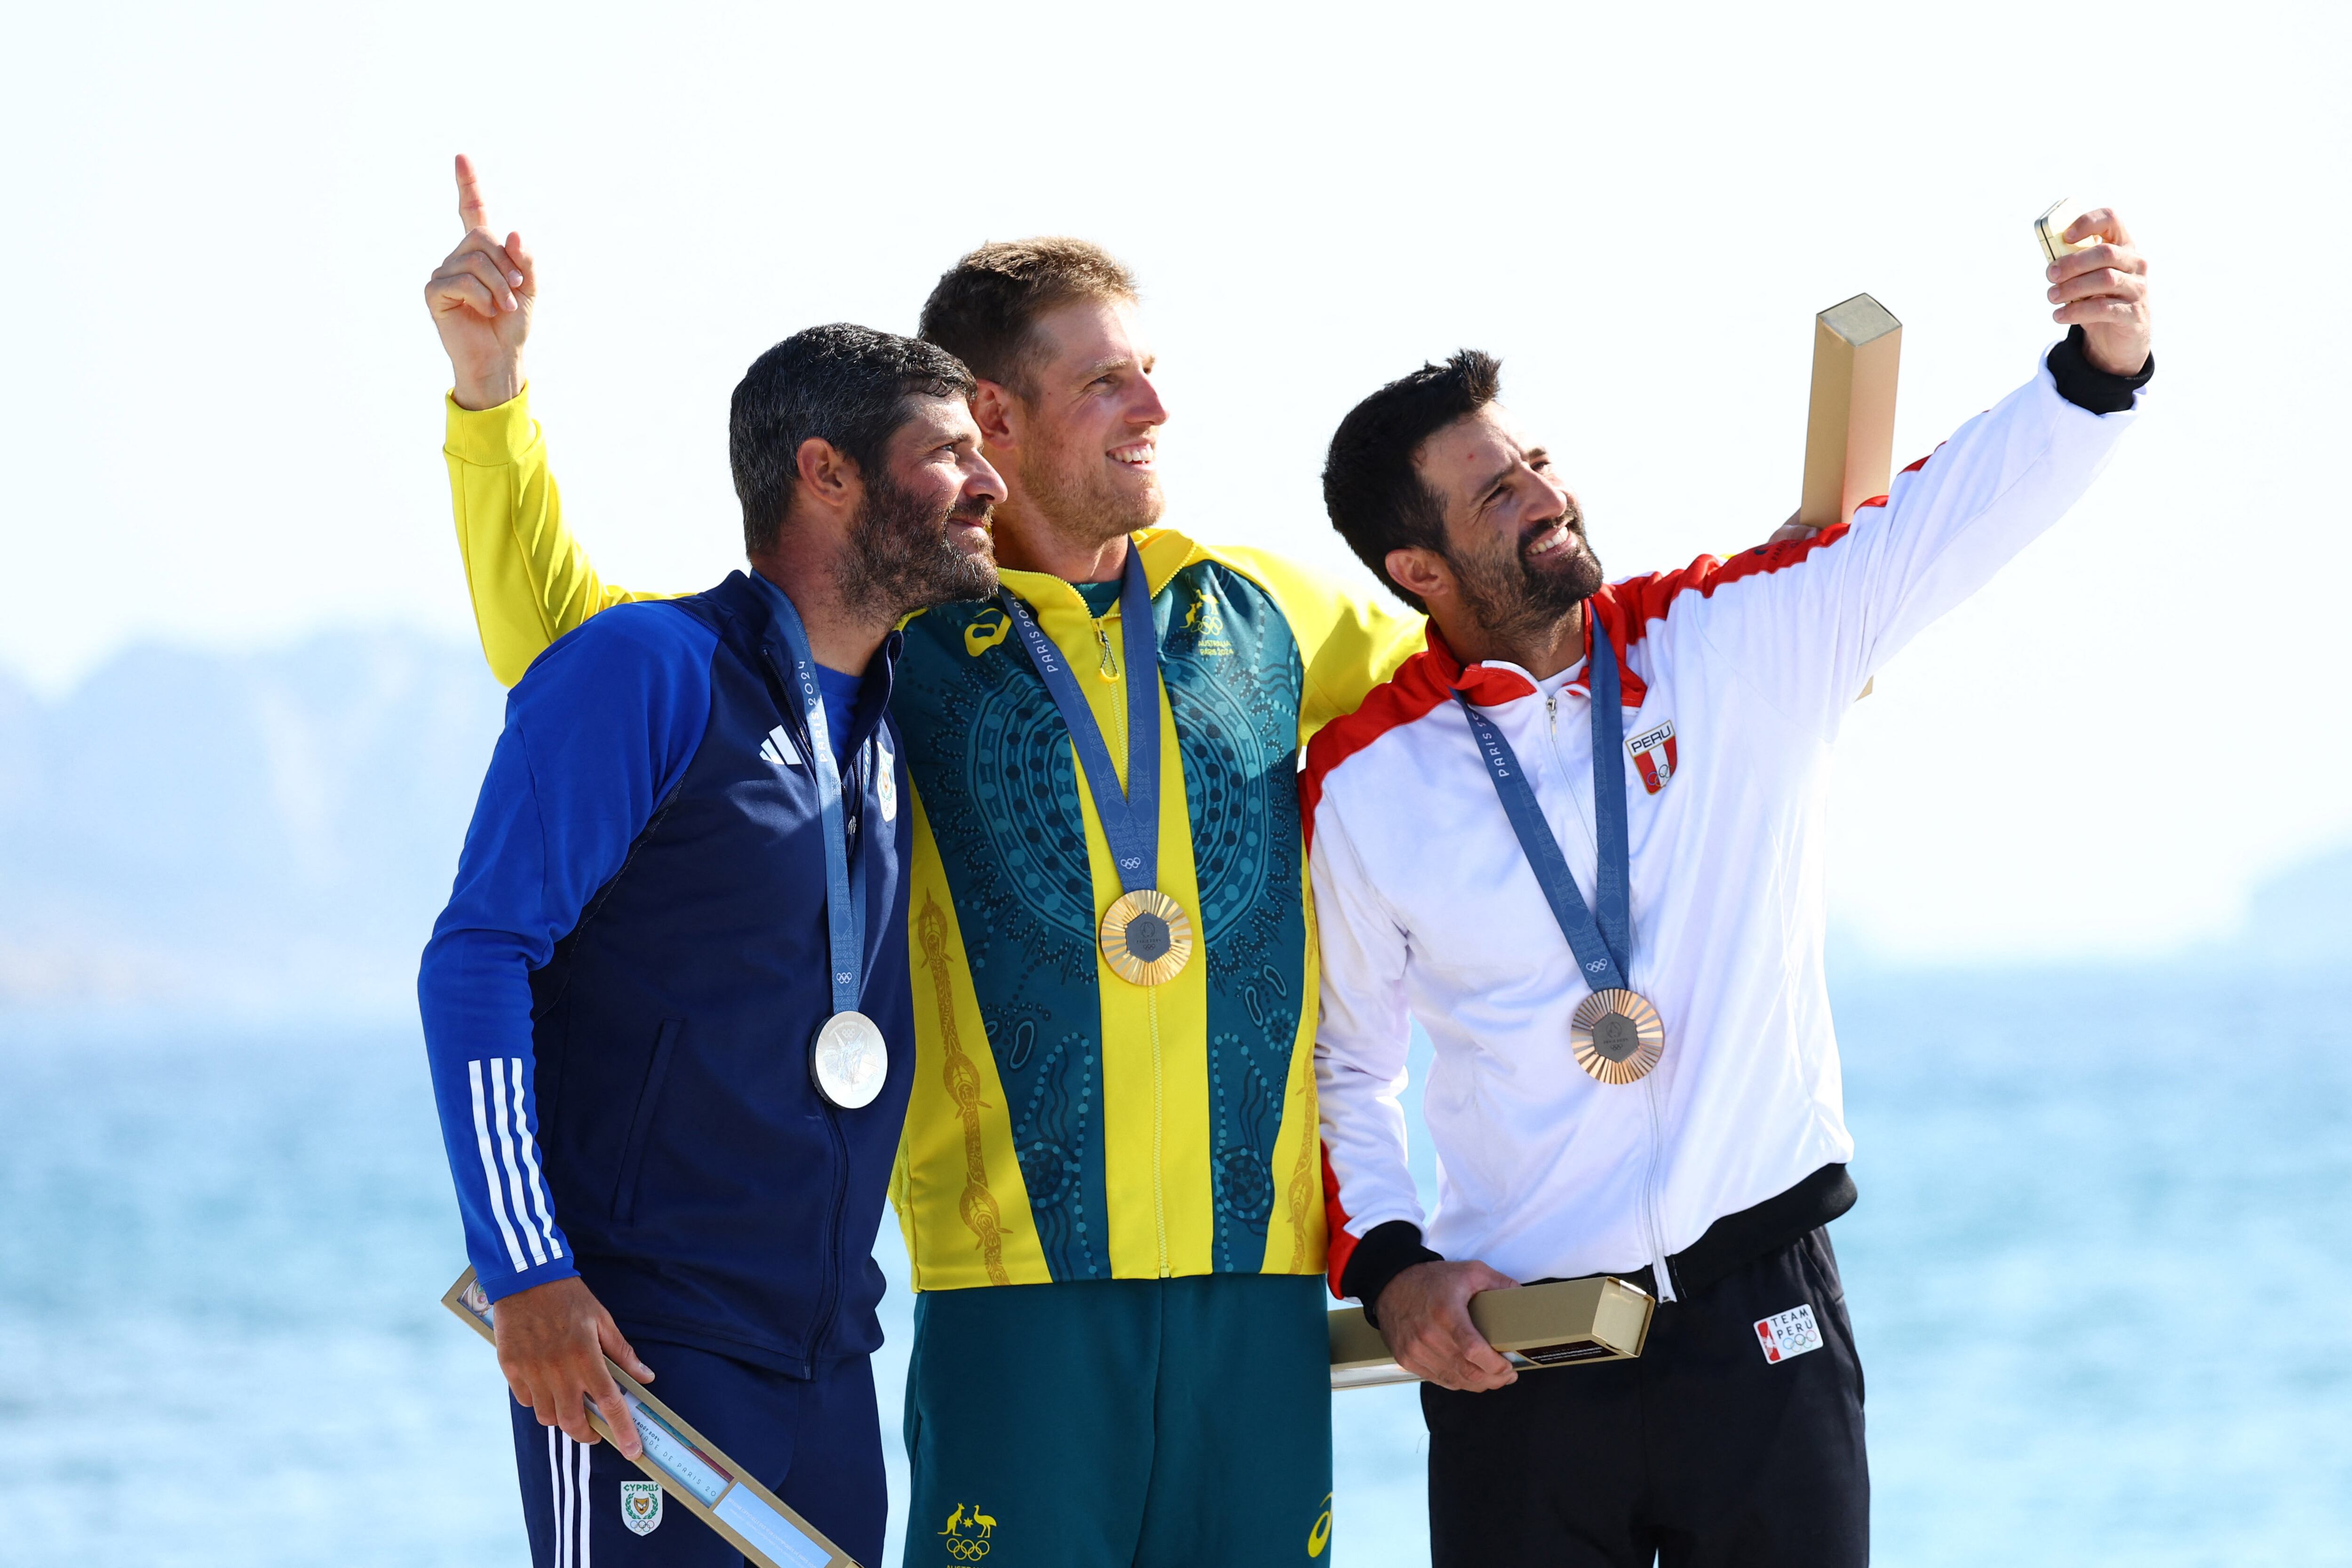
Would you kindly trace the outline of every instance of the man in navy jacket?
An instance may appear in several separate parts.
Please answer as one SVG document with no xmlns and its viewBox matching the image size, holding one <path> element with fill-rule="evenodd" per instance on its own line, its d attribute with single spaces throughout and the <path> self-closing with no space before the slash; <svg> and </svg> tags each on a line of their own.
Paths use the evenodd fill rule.
<svg viewBox="0 0 2352 1568">
<path fill-rule="evenodd" d="M 431 1070 L 472 1261 L 492 1301 L 536 1563 L 739 1563 L 736 1550 L 695 1521 L 623 1512 L 621 1483 L 642 1477 L 593 1436 L 583 1400 L 598 1406 L 628 1453 L 636 1442 L 604 1355 L 659 1387 L 672 1406 L 856 1559 L 879 1560 L 887 1503 L 870 1369 L 882 1280 L 870 1257 L 915 1060 L 905 936 L 911 818 L 902 747 L 887 713 L 900 618 L 912 610 L 994 591 L 990 511 L 1004 494 L 966 405 L 971 374 L 943 350 L 862 328 L 831 325 L 797 333 L 756 361 L 733 396 L 730 447 L 752 570 L 690 598 L 621 605 L 554 643 L 514 689 L 445 913 L 424 956 L 419 991 Z M 887 1046 L 881 1092 L 854 1110 L 819 1090 L 811 1063 L 815 1035 L 835 1011 L 821 747 L 830 752 L 862 948 L 857 1004 Z M 499 341 L 513 261 L 478 251 L 438 274 L 426 292 L 454 364 L 460 408 L 504 402 L 520 366 Z"/>
</svg>

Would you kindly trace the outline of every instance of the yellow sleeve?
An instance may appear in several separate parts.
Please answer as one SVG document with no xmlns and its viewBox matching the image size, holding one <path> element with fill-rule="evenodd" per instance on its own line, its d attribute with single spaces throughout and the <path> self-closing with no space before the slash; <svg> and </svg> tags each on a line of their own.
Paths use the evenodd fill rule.
<svg viewBox="0 0 2352 1568">
<path fill-rule="evenodd" d="M 598 612 L 617 603 L 676 595 L 641 592 L 603 583 L 587 555 L 563 525 L 559 490 L 550 472 L 540 426 L 530 415 L 527 389 L 509 402 L 481 412 L 467 411 L 446 397 L 446 458 L 449 474 L 457 539 L 485 655 L 498 681 L 512 686 L 546 646 Z"/>
<path fill-rule="evenodd" d="M 1292 561 L 1255 549 L 1219 547 L 1213 552 L 1264 584 L 1278 601 L 1297 641 L 1306 672 L 1306 693 L 1301 706 L 1299 742 L 1303 747 L 1324 724 L 1355 711 L 1373 687 L 1387 680 L 1402 662 L 1425 645 L 1426 619 L 1376 592 L 1367 593 Z"/>
</svg>

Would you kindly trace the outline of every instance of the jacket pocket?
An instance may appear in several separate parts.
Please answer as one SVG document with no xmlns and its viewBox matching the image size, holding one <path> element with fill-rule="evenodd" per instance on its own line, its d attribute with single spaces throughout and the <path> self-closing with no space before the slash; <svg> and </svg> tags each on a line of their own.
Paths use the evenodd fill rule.
<svg viewBox="0 0 2352 1568">
<path fill-rule="evenodd" d="M 673 1019 L 662 1021 L 645 1073 L 629 1128 L 621 1152 L 610 1208 L 612 1220 L 624 1226 L 633 1221 L 643 1159 L 674 1048 L 685 1020 Z"/>
</svg>

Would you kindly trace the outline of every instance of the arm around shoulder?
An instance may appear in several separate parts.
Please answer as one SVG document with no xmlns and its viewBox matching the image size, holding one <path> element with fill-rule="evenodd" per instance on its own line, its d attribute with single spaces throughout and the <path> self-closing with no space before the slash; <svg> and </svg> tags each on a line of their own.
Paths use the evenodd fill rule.
<svg viewBox="0 0 2352 1568">
<path fill-rule="evenodd" d="M 1281 606 L 1298 646 L 1306 678 L 1301 705 L 1299 739 L 1303 746 L 1327 723 L 1351 713 L 1407 659 L 1425 646 L 1427 620 L 1376 589 L 1369 592 L 1327 573 L 1262 549 L 1222 547 L 1215 552 L 1264 585 Z"/>
</svg>

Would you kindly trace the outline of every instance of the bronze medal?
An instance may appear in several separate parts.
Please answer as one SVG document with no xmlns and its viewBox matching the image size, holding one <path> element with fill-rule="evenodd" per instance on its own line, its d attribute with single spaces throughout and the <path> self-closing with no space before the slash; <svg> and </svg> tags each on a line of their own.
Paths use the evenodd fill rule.
<svg viewBox="0 0 2352 1568">
<path fill-rule="evenodd" d="M 1629 989 L 1610 988 L 1590 995 L 1574 1009 L 1569 1038 L 1577 1064 L 1593 1079 L 1607 1084 L 1626 1084 L 1645 1077 L 1662 1059 L 1664 1040 L 1663 1019 L 1646 998 Z"/>
<path fill-rule="evenodd" d="M 1193 949 L 1193 937 L 1188 915 L 1178 902 L 1155 889 L 1127 893 L 1111 904 L 1099 925 L 1098 936 L 1104 958 L 1115 973 L 1132 985 L 1150 987 L 1165 983 L 1183 970 Z"/>
</svg>

